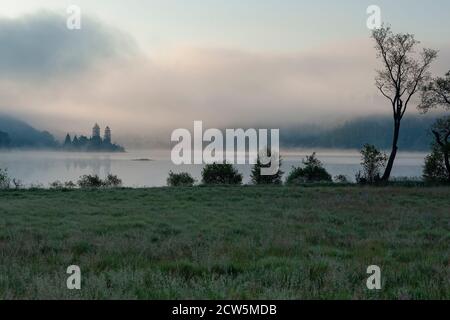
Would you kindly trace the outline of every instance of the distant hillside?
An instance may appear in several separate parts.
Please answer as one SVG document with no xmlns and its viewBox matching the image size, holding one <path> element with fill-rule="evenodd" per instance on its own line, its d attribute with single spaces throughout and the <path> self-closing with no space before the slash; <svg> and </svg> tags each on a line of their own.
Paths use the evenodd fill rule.
<svg viewBox="0 0 450 320">
<path fill-rule="evenodd" d="M 323 148 L 334 148 L 359 149 L 366 143 L 373 144 L 382 149 L 390 149 L 392 141 L 393 121 L 390 117 L 377 116 L 375 117 L 355 119 L 347 122 L 337 127 L 331 129 L 319 131 L 315 127 L 313 133 L 311 128 L 297 128 L 283 129 L 281 132 L 281 145 L 284 147 Z M 430 127 L 436 119 L 434 117 L 424 116 L 406 116 L 402 122 L 401 134 L 399 141 L 399 147 L 401 150 L 414 151 L 422 151 L 429 150 L 432 137 L 430 134 Z"/>
<path fill-rule="evenodd" d="M 320 125 L 300 126 L 296 128 L 282 128 L 280 145 L 285 148 L 327 148 L 350 149 L 359 149 L 366 143 L 374 144 L 379 148 L 387 150 L 391 147 L 393 126 L 391 117 L 376 116 L 350 120 L 343 124 L 330 129 L 322 129 Z M 61 145 L 49 132 L 38 130 L 26 123 L 8 116 L 0 116 L 0 148 L 37 148 L 60 149 Z M 399 146 L 401 151 L 428 151 L 433 140 L 430 132 L 430 128 L 434 121 L 435 117 L 418 115 L 405 117 L 402 124 Z M 76 139 L 83 139 L 82 136 Z"/>
<path fill-rule="evenodd" d="M 60 145 L 48 131 L 39 131 L 28 124 L 22 121 L 12 118 L 12 117 L 0 115 L 0 147 L 7 148 L 56 148 Z"/>
</svg>

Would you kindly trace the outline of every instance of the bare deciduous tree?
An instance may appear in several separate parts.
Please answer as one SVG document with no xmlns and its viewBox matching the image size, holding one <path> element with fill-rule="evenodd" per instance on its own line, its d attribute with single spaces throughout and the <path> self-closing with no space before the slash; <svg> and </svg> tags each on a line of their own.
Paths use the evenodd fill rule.
<svg viewBox="0 0 450 320">
<path fill-rule="evenodd" d="M 388 26 L 382 26 L 381 28 L 374 30 L 372 36 L 376 43 L 377 56 L 383 61 L 383 68 L 377 71 L 376 85 L 381 94 L 389 100 L 392 106 L 394 125 L 392 148 L 386 168 L 382 178 L 383 182 L 389 180 L 398 149 L 398 142 L 400 131 L 401 121 L 413 96 L 430 78 L 429 71 L 430 65 L 437 56 L 437 51 L 432 49 L 423 49 L 420 54 L 416 54 L 416 48 L 420 42 L 415 39 L 414 35 L 410 34 L 394 34 Z"/>
</svg>

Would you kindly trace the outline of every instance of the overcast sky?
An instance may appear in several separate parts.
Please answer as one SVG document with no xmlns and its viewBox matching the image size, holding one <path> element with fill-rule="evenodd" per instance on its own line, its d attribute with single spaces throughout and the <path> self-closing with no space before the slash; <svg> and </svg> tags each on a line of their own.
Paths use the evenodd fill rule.
<svg viewBox="0 0 450 320">
<path fill-rule="evenodd" d="M 170 131 L 176 128 L 191 126 L 194 120 L 203 120 L 208 127 L 229 127 L 248 126 L 283 127 L 297 124 L 348 118 L 353 116 L 390 112 L 390 107 L 379 96 L 374 86 L 374 78 L 377 61 L 366 23 L 368 5 L 375 4 L 381 7 L 383 21 L 391 24 L 394 31 L 414 33 L 424 46 L 440 49 L 440 56 L 432 71 L 442 74 L 450 68 L 450 0 L 423 1 L 413 0 L 381 1 L 349 0 L 344 1 L 256 0 L 71 0 L 0 0 L 0 112 L 16 115 L 43 129 L 87 133 L 94 122 L 112 126 L 118 134 L 140 134 L 150 136 L 156 132 Z M 82 30 L 73 31 L 66 29 L 66 8 L 71 3 L 82 8 Z"/>
</svg>

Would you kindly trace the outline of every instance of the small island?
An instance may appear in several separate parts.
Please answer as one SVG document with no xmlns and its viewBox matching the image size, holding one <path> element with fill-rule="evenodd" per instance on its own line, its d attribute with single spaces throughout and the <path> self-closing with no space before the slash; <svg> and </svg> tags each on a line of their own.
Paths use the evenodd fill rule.
<svg viewBox="0 0 450 320">
<path fill-rule="evenodd" d="M 78 137 L 76 134 L 72 140 L 70 134 L 67 134 L 63 146 L 62 145 L 63 150 L 72 151 L 97 152 L 125 152 L 125 148 L 121 146 L 112 142 L 112 134 L 111 130 L 108 125 L 104 130 L 104 135 L 103 139 L 100 132 L 101 130 L 98 124 L 95 124 L 92 130 L 92 136 L 89 138 L 82 135 Z"/>
</svg>

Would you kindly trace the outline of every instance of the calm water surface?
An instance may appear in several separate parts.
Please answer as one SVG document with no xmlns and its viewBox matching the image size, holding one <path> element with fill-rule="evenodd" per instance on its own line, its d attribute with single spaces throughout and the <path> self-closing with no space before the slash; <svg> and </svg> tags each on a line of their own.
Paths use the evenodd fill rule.
<svg viewBox="0 0 450 320">
<path fill-rule="evenodd" d="M 170 151 L 144 151 L 140 150 L 117 154 L 93 153 L 79 153 L 40 151 L 22 151 L 0 152 L 0 168 L 7 168 L 10 176 L 19 179 L 27 186 L 36 185 L 48 187 L 49 183 L 57 180 L 64 181 L 77 181 L 80 176 L 86 174 L 97 174 L 103 177 L 110 173 L 116 174 L 122 179 L 125 186 L 132 187 L 153 187 L 166 185 L 166 179 L 169 171 L 179 172 L 186 171 L 192 174 L 196 179 L 200 181 L 202 166 L 189 165 L 175 166 L 170 160 Z M 318 157 L 333 176 L 343 174 L 352 179 L 360 168 L 360 154 L 356 151 L 325 150 L 317 152 Z M 420 177 L 426 153 L 399 153 L 396 162 L 393 172 L 394 177 Z M 283 160 L 282 171 L 287 172 L 294 166 L 301 165 L 301 159 L 308 154 L 312 154 L 310 150 L 282 152 Z M 237 169 L 244 175 L 244 182 L 248 183 L 250 179 L 251 165 L 238 165 Z M 151 161 L 142 161 L 142 159 L 151 159 Z"/>
</svg>

